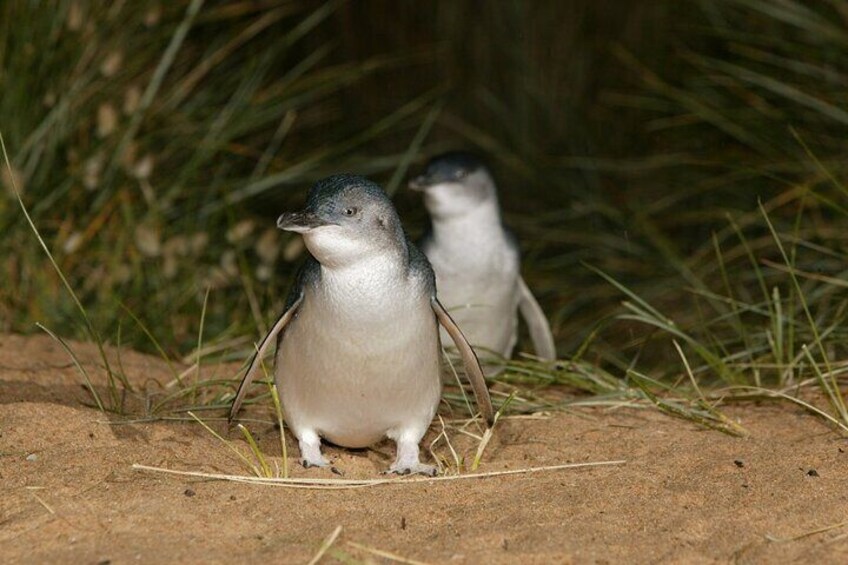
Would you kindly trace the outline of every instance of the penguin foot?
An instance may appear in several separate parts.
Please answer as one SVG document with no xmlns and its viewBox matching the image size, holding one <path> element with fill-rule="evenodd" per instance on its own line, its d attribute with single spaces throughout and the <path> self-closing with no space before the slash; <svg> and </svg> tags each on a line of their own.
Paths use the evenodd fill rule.
<svg viewBox="0 0 848 565">
<path fill-rule="evenodd" d="M 401 475 L 418 474 L 434 477 L 438 471 L 437 467 L 421 463 L 419 459 L 420 452 L 418 443 L 426 430 L 426 426 L 422 429 L 414 429 L 403 430 L 399 433 L 386 434 L 397 442 L 397 455 L 396 459 L 387 472 Z"/>
<path fill-rule="evenodd" d="M 394 473 L 400 475 L 405 475 L 418 474 L 433 477 L 438 474 L 438 470 L 436 466 L 415 462 L 411 464 L 402 464 L 396 461 L 389 469 L 386 473 Z"/>
<path fill-rule="evenodd" d="M 320 457 L 320 459 L 316 460 L 312 460 L 305 458 L 301 458 L 300 462 L 303 467 L 307 469 L 314 467 L 325 468 L 330 466 L 330 462 L 324 457 Z"/>
<path fill-rule="evenodd" d="M 319 436 L 313 432 L 302 432 L 299 444 L 301 455 L 300 461 L 304 468 L 319 467 L 323 468 L 330 466 L 330 462 L 322 455 L 320 447 L 321 445 Z"/>
</svg>

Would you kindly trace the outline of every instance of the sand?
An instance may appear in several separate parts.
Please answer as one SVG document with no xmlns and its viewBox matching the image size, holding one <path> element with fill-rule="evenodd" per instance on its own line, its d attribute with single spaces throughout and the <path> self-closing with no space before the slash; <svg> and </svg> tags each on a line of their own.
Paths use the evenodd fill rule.
<svg viewBox="0 0 848 565">
<path fill-rule="evenodd" d="M 133 469 L 133 463 L 178 470 L 245 475 L 246 469 L 221 442 L 194 422 L 123 423 L 83 404 L 91 401 L 67 355 L 50 338 L 3 335 L 0 339 L 0 556 L 3 563 L 255 562 L 307 563 L 339 525 L 342 529 L 321 562 L 392 562 L 374 552 L 387 552 L 407 562 L 448 563 L 635 563 L 789 562 L 848 563 L 848 442 L 819 420 L 788 404 L 744 405 L 726 409 L 751 435 L 736 439 L 644 408 L 580 408 L 565 413 L 501 420 L 478 471 L 489 472 L 570 463 L 623 460 L 624 464 L 455 481 L 403 483 L 331 491 L 255 485 L 178 476 Z M 296 464 L 297 449 L 290 445 L 289 460 L 293 476 L 375 480 L 391 461 L 394 446 L 386 443 L 364 451 L 326 449 L 343 478 L 327 470 L 303 469 Z M 127 351 L 121 354 L 122 366 L 134 385 L 153 389 L 170 374 L 162 360 Z M 279 462 L 279 436 L 270 423 L 248 421 L 264 452 Z M 478 442 L 453 431 L 450 436 L 458 455 L 471 459 Z M 99 380 L 95 349 L 87 344 L 72 344 Z M 253 406 L 243 414 L 247 420 L 270 420 L 270 406 Z M 212 427 L 244 448 L 239 432 L 215 420 Z M 233 367 L 204 368 L 205 378 L 222 375 Z M 428 441 L 442 429 L 436 424 Z M 447 454 L 443 441 L 437 452 Z"/>
</svg>

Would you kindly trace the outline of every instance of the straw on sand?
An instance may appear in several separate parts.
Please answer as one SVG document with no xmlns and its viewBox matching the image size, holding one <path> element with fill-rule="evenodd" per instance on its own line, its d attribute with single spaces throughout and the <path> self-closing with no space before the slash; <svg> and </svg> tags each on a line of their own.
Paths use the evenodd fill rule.
<svg viewBox="0 0 848 565">
<path fill-rule="evenodd" d="M 269 486 L 277 486 L 291 488 L 335 490 L 340 489 L 351 489 L 387 485 L 430 483 L 460 480 L 483 479 L 505 476 L 546 472 L 571 469 L 623 465 L 625 460 L 606 461 L 566 464 L 525 468 L 511 470 L 432 477 L 385 478 L 379 479 L 348 479 L 300 478 L 272 478 L 252 476 L 209 473 L 196 471 L 185 471 L 135 464 L 131 465 L 134 470 L 183 476 L 206 479 L 227 481 Z"/>
</svg>

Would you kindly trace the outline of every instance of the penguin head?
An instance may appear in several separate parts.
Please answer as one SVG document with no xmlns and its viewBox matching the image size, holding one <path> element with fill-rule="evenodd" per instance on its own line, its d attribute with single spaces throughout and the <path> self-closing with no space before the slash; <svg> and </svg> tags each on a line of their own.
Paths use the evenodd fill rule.
<svg viewBox="0 0 848 565">
<path fill-rule="evenodd" d="M 301 233 L 311 254 L 324 266 L 341 266 L 399 249 L 405 240 L 400 220 L 390 199 L 378 185 L 362 177 L 346 174 L 339 174 L 320 180 L 311 189 L 304 209 L 298 212 L 283 213 L 276 222 L 280 229 Z"/>
<path fill-rule="evenodd" d="M 424 173 L 414 178 L 409 184 L 410 189 L 424 192 L 424 202 L 431 216 L 436 220 L 463 215 L 477 208 L 481 203 L 491 200 L 497 200 L 494 182 L 487 168 L 479 158 L 467 152 L 448 152 L 432 158 L 426 166 Z"/>
</svg>

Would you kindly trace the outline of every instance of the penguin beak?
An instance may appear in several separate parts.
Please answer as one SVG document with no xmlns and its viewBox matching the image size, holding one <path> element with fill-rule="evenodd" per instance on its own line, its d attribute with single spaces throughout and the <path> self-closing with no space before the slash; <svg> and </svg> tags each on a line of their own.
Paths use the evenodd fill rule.
<svg viewBox="0 0 848 565">
<path fill-rule="evenodd" d="M 305 210 L 298 212 L 283 213 L 277 220 L 277 227 L 282 230 L 300 233 L 306 233 L 314 229 L 333 224 L 321 218 L 312 211 Z"/>
<path fill-rule="evenodd" d="M 411 190 L 424 192 L 424 191 L 433 184 L 434 184 L 431 178 L 427 175 L 422 174 L 416 177 L 409 181 L 408 186 Z"/>
</svg>

